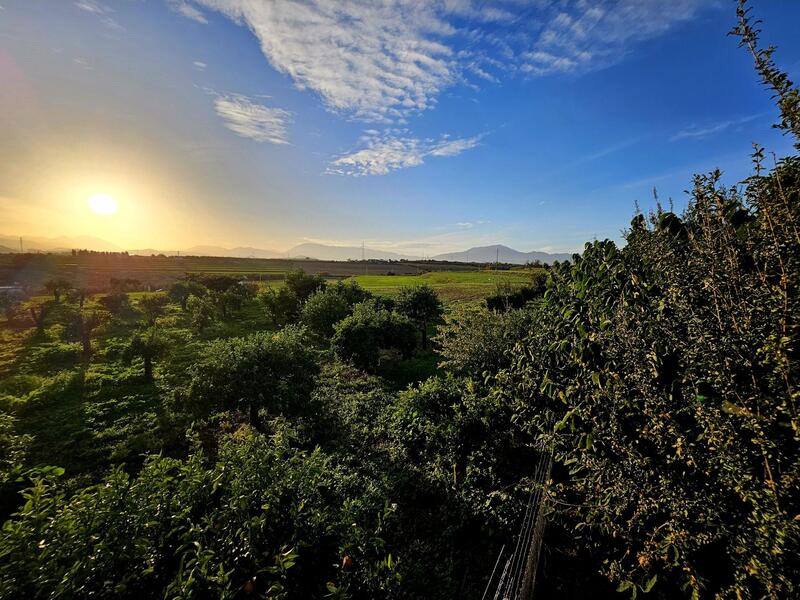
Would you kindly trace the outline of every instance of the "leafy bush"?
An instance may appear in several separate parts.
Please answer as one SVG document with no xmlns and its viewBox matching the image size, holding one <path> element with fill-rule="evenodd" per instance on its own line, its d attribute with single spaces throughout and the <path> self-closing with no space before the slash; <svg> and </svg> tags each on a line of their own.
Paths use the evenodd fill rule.
<svg viewBox="0 0 800 600">
<path fill-rule="evenodd" d="M 532 329 L 511 369 L 500 377 L 498 388 L 518 401 L 518 418 L 555 450 L 557 515 L 572 531 L 573 552 L 629 592 L 654 588 L 666 597 L 792 597 L 798 595 L 800 524 L 796 516 L 800 493 L 800 424 L 798 420 L 798 328 L 800 324 L 800 158 L 782 159 L 770 174 L 762 170 L 763 151 L 755 149 L 755 173 L 740 190 L 721 186 L 719 171 L 695 178 L 690 205 L 681 216 L 660 209 L 648 219 L 639 214 L 632 222 L 623 249 L 608 241 L 590 243 L 572 265 L 554 267 L 545 303 L 536 309 L 537 327 Z M 797 123 L 797 114 L 783 116 L 786 123 Z"/>
<path fill-rule="evenodd" d="M 334 325 L 351 314 L 354 306 L 372 298 L 372 294 L 362 288 L 354 281 L 337 283 L 319 290 L 310 296 L 303 306 L 301 313 L 301 321 L 309 330 L 322 338 L 328 339 L 334 334 Z"/>
<path fill-rule="evenodd" d="M 0 533 L 0 597 L 17 597 L 22 589 L 29 598 L 75 597 L 88 598 L 196 597 L 234 598 L 252 594 L 272 598 L 322 597 L 332 589 L 360 591 L 363 598 L 380 596 L 396 581 L 391 560 L 387 561 L 380 535 L 385 522 L 391 518 L 391 511 L 365 489 L 352 488 L 363 499 L 357 503 L 348 500 L 341 487 L 351 476 L 319 451 L 307 452 L 291 448 L 289 431 L 270 438 L 242 430 L 224 440 L 213 462 L 198 450 L 185 461 L 158 457 L 150 458 L 136 478 L 117 468 L 101 484 L 68 496 L 51 476 L 34 477 L 33 487 L 24 492 L 27 503 Z M 341 566 L 345 555 L 353 569 Z"/>
<path fill-rule="evenodd" d="M 445 316 L 445 324 L 440 326 L 434 340 L 442 357 L 441 367 L 453 373 L 473 376 L 480 379 L 487 373 L 494 373 L 511 365 L 516 345 L 526 337 L 528 332 L 535 324 L 532 314 L 524 310 L 510 310 L 506 312 L 495 312 L 479 306 L 464 306 L 456 308 Z"/>
<path fill-rule="evenodd" d="M 300 313 L 300 301 L 294 292 L 287 286 L 276 288 L 269 288 L 262 292 L 258 297 L 260 301 L 264 304 L 268 317 L 273 324 L 278 327 L 283 327 L 289 324 L 296 323 Z"/>
<path fill-rule="evenodd" d="M 428 325 L 434 323 L 440 319 L 443 312 L 442 305 L 435 290 L 427 285 L 420 285 L 401 288 L 395 303 L 397 312 L 405 316 L 417 325 L 420 329 L 423 349 L 427 348 Z"/>
<path fill-rule="evenodd" d="M 304 329 L 288 327 L 277 333 L 257 333 L 246 337 L 214 341 L 207 346 L 199 362 L 192 370 L 189 394 L 190 404 L 205 413 L 220 410 L 248 409 L 251 424 L 260 428 L 259 410 L 263 408 L 274 414 L 280 413 L 297 414 L 303 412 L 305 403 L 313 387 L 315 375 L 318 369 Z"/>
<path fill-rule="evenodd" d="M 410 357 L 416 344 L 416 336 L 413 324 L 404 316 L 385 310 L 377 303 L 369 301 L 360 304 L 355 307 L 352 315 L 339 322 L 336 326 L 331 345 L 335 355 L 343 360 L 351 362 L 359 368 L 371 370 L 378 366 L 381 350 L 398 350 L 404 358 Z"/>
</svg>

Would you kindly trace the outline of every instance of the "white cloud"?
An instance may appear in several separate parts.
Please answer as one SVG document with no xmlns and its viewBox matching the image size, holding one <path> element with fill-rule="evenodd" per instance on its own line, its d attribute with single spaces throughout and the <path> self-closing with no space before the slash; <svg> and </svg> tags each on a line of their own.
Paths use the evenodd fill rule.
<svg viewBox="0 0 800 600">
<path fill-rule="evenodd" d="M 344 112 L 360 120 L 389 122 L 433 106 L 439 93 L 457 79 L 457 65 L 453 50 L 442 41 L 455 31 L 442 16 L 440 4 L 407 0 L 381 2 L 370 0 L 309 0 L 305 2 L 290 0 L 194 0 L 199 4 L 222 13 L 235 21 L 246 24 L 259 40 L 264 54 L 274 68 L 290 76 L 298 88 L 315 91 L 329 109 Z"/>
<path fill-rule="evenodd" d="M 201 24 L 207 24 L 208 21 L 204 14 L 195 6 L 191 5 L 187 0 L 167 0 L 167 5 L 171 10 L 189 19 Z"/>
<path fill-rule="evenodd" d="M 264 55 L 275 69 L 288 75 L 297 87 L 315 92 L 329 109 L 360 120 L 380 122 L 402 122 L 411 114 L 434 107 L 441 92 L 458 82 L 496 82 L 518 73 L 539 76 L 562 72 L 578 72 L 606 66 L 621 59 L 635 43 L 656 37 L 676 24 L 690 19 L 709 2 L 702 0 L 499 0 L 490 3 L 478 0 L 167 0 L 170 6 L 187 17 L 206 22 L 198 7 L 216 11 L 249 28 L 259 41 Z"/>
<path fill-rule="evenodd" d="M 123 29 L 121 25 L 114 19 L 110 16 L 114 11 L 109 7 L 95 0 L 75 0 L 73 3 L 77 8 L 83 11 L 94 15 L 106 26 L 112 29 Z"/>
<path fill-rule="evenodd" d="M 205 70 L 207 66 L 208 65 L 204 62 L 200 61 L 194 61 L 193 64 L 194 67 L 199 70 Z"/>
<path fill-rule="evenodd" d="M 557 72 L 572 72 L 607 66 L 622 59 L 632 44 L 656 37 L 678 23 L 691 19 L 706 4 L 701 0 L 672 0 L 668 2 L 633 0 L 618 0 L 602 2 L 590 2 L 583 0 L 578 0 L 571 2 L 555 2 L 542 11 L 544 25 L 538 33 L 531 48 L 522 54 L 522 70 L 533 75 L 544 75 Z"/>
<path fill-rule="evenodd" d="M 255 141 L 276 144 L 288 144 L 287 124 L 291 122 L 291 113 L 283 109 L 266 106 L 249 97 L 236 94 L 218 95 L 214 103 L 216 112 L 224 121 L 227 128 L 238 135 Z"/>
<path fill-rule="evenodd" d="M 365 147 L 357 151 L 340 156 L 331 162 L 325 173 L 354 176 L 385 175 L 395 170 L 422 165 L 427 156 L 455 156 L 478 145 L 482 136 L 476 136 L 469 138 L 451 139 L 447 136 L 443 136 L 438 140 L 427 139 L 423 140 L 408 136 L 408 132 L 404 130 L 390 130 L 382 134 L 369 129 L 361 140 Z"/>
</svg>

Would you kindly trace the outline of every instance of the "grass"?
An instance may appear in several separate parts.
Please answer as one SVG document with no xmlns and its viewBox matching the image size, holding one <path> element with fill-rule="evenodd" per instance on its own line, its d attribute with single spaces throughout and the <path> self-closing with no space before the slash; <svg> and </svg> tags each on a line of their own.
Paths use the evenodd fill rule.
<svg viewBox="0 0 800 600">
<path fill-rule="evenodd" d="M 491 270 L 456 272 L 431 272 L 418 275 L 360 275 L 353 278 L 364 288 L 374 293 L 389 296 L 397 295 L 401 287 L 425 284 L 435 289 L 444 302 L 467 301 L 482 300 L 495 291 L 499 285 L 507 284 L 515 286 L 521 286 L 531 282 L 531 271 L 521 270 Z"/>
</svg>

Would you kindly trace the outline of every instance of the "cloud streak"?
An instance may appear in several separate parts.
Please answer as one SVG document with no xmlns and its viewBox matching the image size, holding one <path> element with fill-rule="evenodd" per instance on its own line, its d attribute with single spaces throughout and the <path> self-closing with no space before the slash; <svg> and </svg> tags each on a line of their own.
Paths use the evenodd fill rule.
<svg viewBox="0 0 800 600">
<path fill-rule="evenodd" d="M 205 16 L 197 7 L 190 4 L 185 0 L 167 0 L 167 6 L 173 11 L 192 21 L 202 24 L 207 24 L 208 20 Z"/>
<path fill-rule="evenodd" d="M 291 120 L 291 113 L 281 108 L 269 107 L 247 96 L 236 94 L 218 95 L 214 102 L 215 111 L 223 120 L 226 127 L 238 135 L 261 143 L 284 144 L 289 144 L 287 127 Z"/>
<path fill-rule="evenodd" d="M 406 130 L 390 130 L 382 134 L 370 129 L 362 139 L 364 148 L 341 156 L 332 161 L 326 170 L 327 174 L 354 176 L 385 175 L 397 170 L 422 165 L 428 156 L 439 157 L 456 156 L 479 145 L 482 135 L 466 138 L 451 139 L 447 136 L 442 136 L 439 140 L 410 138 Z"/>
<path fill-rule="evenodd" d="M 728 120 L 704 125 L 692 125 L 678 132 L 668 139 L 672 142 L 684 139 L 702 139 L 722 132 L 732 127 L 738 126 L 754 120 L 762 116 L 762 112 L 758 114 L 751 115 L 737 119 Z"/>
<path fill-rule="evenodd" d="M 95 0 L 75 0 L 73 3 L 76 8 L 95 16 L 107 27 L 111 29 L 124 29 L 116 20 L 110 16 L 114 11 L 109 7 Z"/>
</svg>

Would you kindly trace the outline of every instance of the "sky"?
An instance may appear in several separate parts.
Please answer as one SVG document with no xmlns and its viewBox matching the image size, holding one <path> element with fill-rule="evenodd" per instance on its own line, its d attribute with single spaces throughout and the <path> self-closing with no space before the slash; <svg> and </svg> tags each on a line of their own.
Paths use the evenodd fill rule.
<svg viewBox="0 0 800 600">
<path fill-rule="evenodd" d="M 780 155 L 791 154 L 791 142 L 771 127 L 778 113 L 752 69 L 752 60 L 728 33 L 734 23 L 734 2 L 706 0 L 494 0 L 0 0 L 0 235 L 93 235 L 123 248 L 180 249 L 195 245 L 250 246 L 281 251 L 303 242 L 366 246 L 408 254 L 430 255 L 500 242 L 520 250 L 575 251 L 592 239 L 618 239 L 636 211 L 655 207 L 654 187 L 662 203 L 685 207 L 693 174 L 720 168 L 730 186 L 748 176 L 753 141 Z M 800 2 L 751 1 L 755 16 L 764 19 L 762 41 L 778 47 L 776 59 L 794 80 L 800 79 Z M 86 201 L 95 194 L 112 195 L 119 207 L 114 214 L 97 214 Z"/>
</svg>

